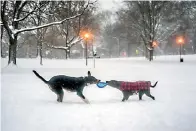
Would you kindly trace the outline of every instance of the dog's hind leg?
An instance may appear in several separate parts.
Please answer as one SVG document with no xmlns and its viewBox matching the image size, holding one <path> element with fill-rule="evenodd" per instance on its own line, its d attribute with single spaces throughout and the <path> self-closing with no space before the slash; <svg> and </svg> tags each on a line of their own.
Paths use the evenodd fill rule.
<svg viewBox="0 0 196 131">
<path fill-rule="evenodd" d="M 139 100 L 142 100 L 142 97 L 144 93 L 143 91 L 139 91 Z"/>
<path fill-rule="evenodd" d="M 127 101 L 129 99 L 130 95 L 128 95 L 126 99 Z"/>
<path fill-rule="evenodd" d="M 150 91 L 145 92 L 146 95 L 154 100 L 155 100 L 155 97 L 150 94 Z"/>
<path fill-rule="evenodd" d="M 51 90 L 57 95 L 57 100 L 58 102 L 62 102 L 63 101 L 64 93 L 62 88 L 60 87 L 56 87 Z"/>
<path fill-rule="evenodd" d="M 57 100 L 58 102 L 62 102 L 63 101 L 64 93 L 62 89 L 58 92 L 60 93 L 57 95 Z"/>
</svg>

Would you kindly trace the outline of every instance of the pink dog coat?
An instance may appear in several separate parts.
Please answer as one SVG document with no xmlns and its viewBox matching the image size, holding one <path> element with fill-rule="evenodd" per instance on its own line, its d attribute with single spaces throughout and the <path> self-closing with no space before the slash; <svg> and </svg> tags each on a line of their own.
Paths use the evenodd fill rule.
<svg viewBox="0 0 196 131">
<path fill-rule="evenodd" d="M 120 89 L 120 90 L 125 91 L 125 90 L 128 91 L 133 91 L 146 90 L 150 89 L 151 83 L 150 81 L 138 81 L 134 82 L 121 82 Z"/>
</svg>

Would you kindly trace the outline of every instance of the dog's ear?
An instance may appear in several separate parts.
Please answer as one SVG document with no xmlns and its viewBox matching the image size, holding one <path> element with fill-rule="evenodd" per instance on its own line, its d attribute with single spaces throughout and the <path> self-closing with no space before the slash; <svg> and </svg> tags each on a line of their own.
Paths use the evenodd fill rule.
<svg viewBox="0 0 196 131">
<path fill-rule="evenodd" d="M 91 72 L 89 70 L 88 72 L 88 76 L 91 76 Z"/>
</svg>

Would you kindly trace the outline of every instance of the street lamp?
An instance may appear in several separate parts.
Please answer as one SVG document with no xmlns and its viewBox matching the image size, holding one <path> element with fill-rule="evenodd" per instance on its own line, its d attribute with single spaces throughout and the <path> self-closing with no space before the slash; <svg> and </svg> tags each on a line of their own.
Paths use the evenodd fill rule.
<svg viewBox="0 0 196 131">
<path fill-rule="evenodd" d="M 87 33 L 83 36 L 87 39 L 89 38 L 89 34 Z"/>
<path fill-rule="evenodd" d="M 183 58 L 181 58 L 182 50 L 182 46 L 185 42 L 184 37 L 180 36 L 179 35 L 176 39 L 176 43 L 180 45 L 180 52 L 179 50 L 180 54 L 180 62 L 183 62 Z"/>
<path fill-rule="evenodd" d="M 153 41 L 152 46 L 154 48 L 158 46 L 158 45 L 157 41 Z"/>
</svg>

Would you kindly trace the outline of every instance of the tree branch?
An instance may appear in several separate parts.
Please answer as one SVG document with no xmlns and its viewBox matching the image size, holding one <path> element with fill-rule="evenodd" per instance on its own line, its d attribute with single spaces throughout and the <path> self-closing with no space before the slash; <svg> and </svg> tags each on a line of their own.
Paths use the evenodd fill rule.
<svg viewBox="0 0 196 131">
<path fill-rule="evenodd" d="M 69 42 L 69 46 L 71 47 L 82 40 L 80 37 L 77 37 L 76 39 Z M 71 44 L 70 45 L 70 43 L 71 43 Z"/>
<path fill-rule="evenodd" d="M 56 49 L 67 50 L 69 48 L 67 47 L 61 46 L 57 46 L 51 45 L 46 44 L 48 47 Z"/>
<path fill-rule="evenodd" d="M 15 30 L 14 34 L 15 32 L 15 36 L 16 35 L 22 32 L 35 30 L 38 29 L 44 28 L 49 26 L 61 24 L 66 21 L 76 18 L 84 14 L 85 10 L 87 9 L 89 5 L 89 1 L 88 1 L 87 5 L 84 9 L 82 13 L 68 18 L 66 18 L 60 21 L 56 22 L 54 22 L 50 23 L 35 27 L 21 29 L 19 30 Z"/>
<path fill-rule="evenodd" d="M 71 45 L 69 42 L 69 45 L 67 47 L 61 46 L 48 45 L 46 42 L 46 45 L 51 48 L 64 50 L 68 50 L 74 45 L 82 40 L 79 36 L 77 39 L 75 39 L 72 43 L 71 41 Z"/>
<path fill-rule="evenodd" d="M 25 16 L 22 18 L 13 20 L 16 22 L 23 21 L 25 19 L 34 12 L 38 11 L 36 9 L 36 8 L 35 6 L 34 9 L 31 11 Z M 38 8 L 37 9 L 41 9 L 39 8 Z"/>
<path fill-rule="evenodd" d="M 13 22 L 16 17 L 17 16 L 19 15 L 16 15 L 20 13 L 17 12 L 21 3 L 21 1 L 16 1 L 15 5 L 14 3 L 14 7 L 13 18 L 12 16 L 13 20 Z"/>
</svg>

